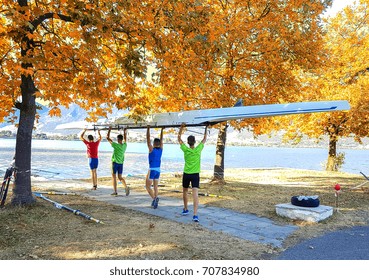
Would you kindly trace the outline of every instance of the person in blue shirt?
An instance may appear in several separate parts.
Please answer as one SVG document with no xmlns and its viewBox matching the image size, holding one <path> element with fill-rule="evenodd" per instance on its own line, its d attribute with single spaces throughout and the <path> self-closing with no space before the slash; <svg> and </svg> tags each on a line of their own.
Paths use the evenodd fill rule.
<svg viewBox="0 0 369 280">
<path fill-rule="evenodd" d="M 147 141 L 147 145 L 149 150 L 148 158 L 149 162 L 149 169 L 146 178 L 146 184 L 145 186 L 147 191 L 152 199 L 152 203 L 151 205 L 155 210 L 158 206 L 159 200 L 158 193 L 158 189 L 160 174 L 161 159 L 163 150 L 163 127 L 160 133 L 160 138 L 156 138 L 153 140 L 153 144 L 151 144 L 150 133 L 150 126 L 148 126 L 146 136 Z M 151 187 L 153 184 L 153 190 Z"/>
</svg>

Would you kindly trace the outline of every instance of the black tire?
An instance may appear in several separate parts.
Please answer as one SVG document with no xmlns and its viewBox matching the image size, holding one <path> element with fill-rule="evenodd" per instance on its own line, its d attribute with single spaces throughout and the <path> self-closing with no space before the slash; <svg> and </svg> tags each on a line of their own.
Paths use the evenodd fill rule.
<svg viewBox="0 0 369 280">
<path fill-rule="evenodd" d="M 298 197 L 300 196 L 294 196 L 292 197 L 291 198 L 291 204 L 296 206 L 305 207 L 318 207 L 320 204 L 319 198 L 315 198 L 307 197 L 307 199 L 305 199 L 299 200 Z"/>
</svg>

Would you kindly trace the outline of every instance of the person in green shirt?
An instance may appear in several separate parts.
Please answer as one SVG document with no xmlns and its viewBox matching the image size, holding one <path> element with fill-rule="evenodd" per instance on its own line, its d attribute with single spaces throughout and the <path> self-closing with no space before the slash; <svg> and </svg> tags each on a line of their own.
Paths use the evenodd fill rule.
<svg viewBox="0 0 369 280">
<path fill-rule="evenodd" d="M 192 189 L 193 201 L 193 209 L 194 207 L 193 220 L 195 222 L 199 222 L 198 214 L 197 213 L 199 201 L 198 196 L 198 190 L 200 187 L 200 180 L 201 158 L 201 153 L 204 147 L 207 137 L 207 128 L 206 126 L 203 139 L 196 147 L 195 145 L 196 141 L 193 135 L 188 136 L 187 140 L 188 146 L 182 141 L 182 134 L 185 126 L 186 125 L 182 124 L 178 136 L 178 140 L 180 147 L 184 154 L 184 158 L 185 162 L 183 175 L 182 179 L 183 195 L 184 209 L 183 207 L 182 215 L 189 215 L 188 204 L 188 190 L 191 184 Z"/>
<path fill-rule="evenodd" d="M 124 131 L 123 135 L 119 134 L 117 137 L 117 142 L 114 142 L 110 137 L 111 128 L 109 128 L 107 135 L 107 139 L 113 148 L 114 149 L 112 157 L 112 175 L 113 187 L 114 191 L 111 195 L 118 195 L 117 188 L 117 175 L 115 174 L 118 174 L 118 178 L 120 182 L 124 185 L 126 194 L 126 196 L 128 196 L 130 192 L 130 190 L 122 176 L 123 170 L 124 156 L 127 146 L 126 139 L 127 141 L 127 129 L 124 129 Z"/>
</svg>

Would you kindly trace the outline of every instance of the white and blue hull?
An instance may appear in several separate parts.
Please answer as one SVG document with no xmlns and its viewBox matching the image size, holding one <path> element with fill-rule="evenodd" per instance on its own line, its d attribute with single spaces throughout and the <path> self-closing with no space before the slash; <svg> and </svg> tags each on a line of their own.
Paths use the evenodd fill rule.
<svg viewBox="0 0 369 280">
<path fill-rule="evenodd" d="M 94 124 L 83 122 L 78 122 L 59 125 L 56 129 L 107 129 L 110 125 L 113 129 L 130 128 L 128 129 L 141 128 L 146 128 L 147 126 L 156 127 L 178 127 L 184 124 L 187 126 L 200 126 L 211 125 L 225 121 L 236 120 L 251 118 L 256 118 L 278 116 L 296 114 L 301 114 L 325 112 L 349 110 L 350 106 L 346 100 L 339 101 L 328 101 L 306 102 L 279 104 L 244 106 L 221 108 L 194 110 L 153 114 L 142 117 L 141 121 L 136 121 L 125 116 L 112 120 L 104 121 Z"/>
</svg>

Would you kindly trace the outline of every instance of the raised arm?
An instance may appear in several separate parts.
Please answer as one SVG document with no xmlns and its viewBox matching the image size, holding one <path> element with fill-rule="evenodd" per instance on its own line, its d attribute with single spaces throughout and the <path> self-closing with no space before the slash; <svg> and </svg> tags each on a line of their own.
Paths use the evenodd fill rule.
<svg viewBox="0 0 369 280">
<path fill-rule="evenodd" d="M 178 140 L 179 144 L 183 144 L 182 138 L 181 140 L 182 135 L 185 125 L 186 124 L 182 124 L 179 130 L 178 136 Z"/>
<path fill-rule="evenodd" d="M 98 131 L 98 135 L 99 135 L 98 141 L 101 141 L 102 139 L 101 133 L 99 129 Z"/>
<path fill-rule="evenodd" d="M 161 128 L 160 139 L 161 147 L 159 148 L 163 149 L 163 132 L 164 128 Z"/>
<path fill-rule="evenodd" d="M 110 126 L 107 134 L 107 139 L 109 143 L 112 143 L 113 142 L 111 138 L 110 137 L 111 128 Z"/>
<path fill-rule="evenodd" d="M 126 142 L 127 142 L 127 128 L 124 129 L 123 137 L 123 141 Z"/>
<path fill-rule="evenodd" d="M 153 149 L 153 145 L 152 147 L 150 136 L 151 138 L 150 133 L 150 126 L 147 126 L 147 130 L 146 135 L 147 145 L 150 153 Z"/>
<path fill-rule="evenodd" d="M 84 140 L 84 135 L 86 131 L 86 129 L 84 129 L 80 136 L 80 140 L 84 141 L 85 139 Z"/>
<path fill-rule="evenodd" d="M 207 139 L 207 131 L 208 127 L 207 126 L 205 127 L 204 136 L 202 142 L 204 145 Z"/>
</svg>

